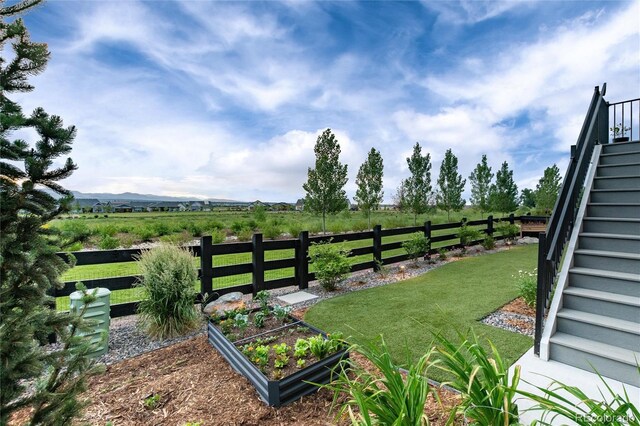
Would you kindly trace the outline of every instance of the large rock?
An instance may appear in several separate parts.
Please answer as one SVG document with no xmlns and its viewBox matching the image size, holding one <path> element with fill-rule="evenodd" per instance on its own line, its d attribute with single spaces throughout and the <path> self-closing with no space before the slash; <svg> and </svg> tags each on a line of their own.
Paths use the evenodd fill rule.
<svg viewBox="0 0 640 426">
<path fill-rule="evenodd" d="M 203 311 L 206 315 L 210 315 L 214 314 L 221 315 L 226 311 L 235 309 L 245 307 L 245 303 L 242 299 L 244 295 L 240 292 L 233 292 L 224 295 L 206 305 Z"/>
</svg>

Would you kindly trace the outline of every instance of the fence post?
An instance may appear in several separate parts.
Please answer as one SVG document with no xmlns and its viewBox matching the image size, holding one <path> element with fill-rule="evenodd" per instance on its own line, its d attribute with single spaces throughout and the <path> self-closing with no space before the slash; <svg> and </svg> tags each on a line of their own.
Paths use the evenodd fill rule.
<svg viewBox="0 0 640 426">
<path fill-rule="evenodd" d="M 252 235 L 252 242 L 253 246 L 252 251 L 252 263 L 253 269 L 252 273 L 253 295 L 254 296 L 260 291 L 264 289 L 264 250 L 262 234 L 258 233 Z"/>
<path fill-rule="evenodd" d="M 431 221 L 426 221 L 424 225 L 424 235 L 427 240 L 427 250 L 426 255 L 430 257 L 432 245 L 431 244 L 431 236 L 432 238 L 431 231 L 432 233 L 431 225 Z"/>
<path fill-rule="evenodd" d="M 487 234 L 492 236 L 495 230 L 494 229 L 493 215 L 489 215 L 487 219 Z"/>
<path fill-rule="evenodd" d="M 382 264 L 382 255 L 381 244 L 382 246 L 381 238 L 382 240 L 381 231 L 381 225 L 374 225 L 373 232 L 373 254 L 374 264 L 373 271 L 378 272 Z"/>
<path fill-rule="evenodd" d="M 515 218 L 513 213 L 512 212 L 509 216 L 509 223 L 512 225 L 516 224 L 515 223 Z"/>
<path fill-rule="evenodd" d="M 546 248 L 546 234 L 542 231 L 539 235 L 538 264 L 538 269 L 536 297 L 536 314 L 535 325 L 534 348 L 534 354 L 538 356 L 540 355 L 540 346 L 542 334 L 542 326 L 547 299 L 547 294 L 546 290 L 547 286 L 546 279 L 547 281 Z"/>
<path fill-rule="evenodd" d="M 296 273 L 297 279 L 296 279 L 299 289 L 308 289 L 308 260 L 309 238 L 308 230 L 300 232 L 296 246 Z"/>
<path fill-rule="evenodd" d="M 201 280 L 200 292 L 202 297 L 206 294 L 210 296 L 212 292 L 212 282 L 213 278 L 212 263 L 212 236 L 203 236 L 200 238 L 201 252 L 200 258 Z"/>
</svg>

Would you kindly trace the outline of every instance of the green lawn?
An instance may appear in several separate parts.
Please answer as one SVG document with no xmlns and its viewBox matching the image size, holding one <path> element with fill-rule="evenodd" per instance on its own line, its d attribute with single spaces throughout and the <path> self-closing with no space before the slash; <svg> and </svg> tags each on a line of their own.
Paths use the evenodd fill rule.
<svg viewBox="0 0 640 426">
<path fill-rule="evenodd" d="M 532 269 L 536 266 L 537 244 L 492 254 L 466 258 L 448 264 L 421 276 L 394 284 L 351 293 L 321 302 L 311 308 L 304 317 L 307 322 L 328 332 L 339 331 L 350 337 L 350 341 L 362 343 L 383 335 L 397 362 L 404 364 L 409 360 L 415 361 L 432 346 L 432 331 L 441 331 L 451 338 L 455 338 L 456 330 L 465 332 L 471 328 L 480 336 L 489 338 L 498 348 L 505 361 L 511 364 L 532 346 L 532 338 L 482 324 L 477 321 L 517 296 L 513 275 L 521 269 Z M 442 381 L 447 378 L 434 369 L 432 375 L 433 380 Z"/>
</svg>

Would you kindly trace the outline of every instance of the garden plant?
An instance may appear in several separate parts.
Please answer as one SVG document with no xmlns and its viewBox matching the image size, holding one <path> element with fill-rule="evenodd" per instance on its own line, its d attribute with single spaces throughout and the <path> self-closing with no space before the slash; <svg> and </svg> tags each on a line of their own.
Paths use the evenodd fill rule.
<svg viewBox="0 0 640 426">
<path fill-rule="evenodd" d="M 350 271 L 350 264 L 348 259 L 349 251 L 340 244 L 333 244 L 330 241 L 312 244 L 309 251 L 310 264 L 314 265 L 316 278 L 324 289 L 330 291 L 335 290 L 337 285 Z"/>
</svg>

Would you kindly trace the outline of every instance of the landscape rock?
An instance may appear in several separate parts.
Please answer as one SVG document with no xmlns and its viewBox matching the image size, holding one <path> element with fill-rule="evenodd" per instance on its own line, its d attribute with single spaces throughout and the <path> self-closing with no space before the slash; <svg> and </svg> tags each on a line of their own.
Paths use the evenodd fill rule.
<svg viewBox="0 0 640 426">
<path fill-rule="evenodd" d="M 245 306 L 243 299 L 243 294 L 240 292 L 233 292 L 222 296 L 206 305 L 203 311 L 206 315 L 211 315 L 214 313 L 221 314 L 225 311 L 243 307 Z"/>
</svg>

